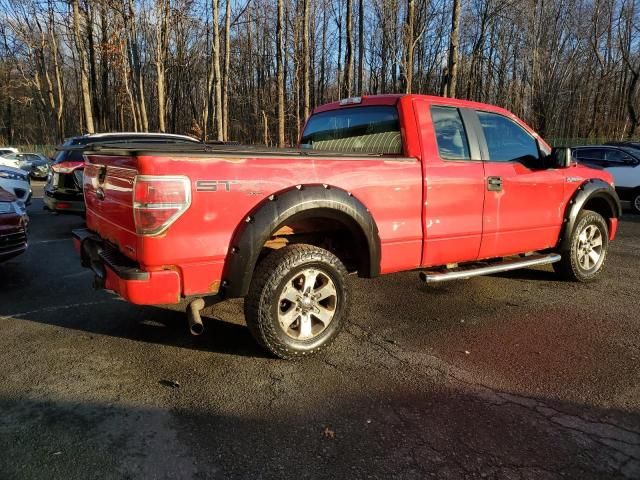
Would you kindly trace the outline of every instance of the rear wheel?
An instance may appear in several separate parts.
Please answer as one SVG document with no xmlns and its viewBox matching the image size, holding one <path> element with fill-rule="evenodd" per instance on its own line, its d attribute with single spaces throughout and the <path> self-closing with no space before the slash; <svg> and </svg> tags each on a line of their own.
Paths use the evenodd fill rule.
<svg viewBox="0 0 640 480">
<path fill-rule="evenodd" d="M 257 266 L 245 304 L 245 316 L 247 324 L 254 338 L 267 350 L 280 358 L 293 359 L 314 354 L 328 346 L 341 330 L 348 312 L 350 296 L 346 280 L 347 272 L 340 260 L 329 251 L 310 245 L 297 244 L 279 249 L 265 257 Z"/>
<path fill-rule="evenodd" d="M 570 240 L 568 250 L 560 252 L 563 258 L 558 262 L 553 264 L 555 271 L 565 279 L 583 282 L 590 282 L 596 280 L 603 270 L 608 248 L 608 229 L 606 221 L 600 214 L 584 209 L 578 216 Z"/>
</svg>

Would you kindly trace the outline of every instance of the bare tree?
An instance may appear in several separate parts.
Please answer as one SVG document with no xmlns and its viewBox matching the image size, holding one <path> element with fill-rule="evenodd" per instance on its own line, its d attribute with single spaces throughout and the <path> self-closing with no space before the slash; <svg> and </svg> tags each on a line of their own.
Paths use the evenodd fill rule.
<svg viewBox="0 0 640 480">
<path fill-rule="evenodd" d="M 285 95 L 284 72 L 285 52 L 284 37 L 283 33 L 284 15 L 283 0 L 278 0 L 277 5 L 277 53 L 276 57 L 277 65 L 277 82 L 278 126 L 278 146 L 285 147 Z"/>
<path fill-rule="evenodd" d="M 344 81 L 346 94 L 347 97 L 351 97 L 353 89 L 353 77 L 352 79 L 354 65 L 353 52 L 354 48 L 353 47 L 352 2 L 354 0 L 346 0 L 346 44 L 345 67 Z"/>
<path fill-rule="evenodd" d="M 461 5 L 460 0 L 453 0 L 451 19 L 451 29 L 449 45 L 449 49 L 446 87 L 443 96 L 455 98 L 456 96 L 457 74 L 458 58 L 459 38 L 460 15 Z"/>
<path fill-rule="evenodd" d="M 90 91 L 88 77 L 88 69 L 86 59 L 85 50 L 82 43 L 80 31 L 82 21 L 78 3 L 78 0 L 71 0 L 74 37 L 80 63 L 79 67 L 80 71 L 81 88 L 84 110 L 84 115 L 87 133 L 95 133 Z"/>
<path fill-rule="evenodd" d="M 358 47 L 359 51 L 358 58 L 358 68 L 357 91 L 357 95 L 362 95 L 363 91 L 364 79 L 364 58 L 365 54 L 364 37 L 364 0 L 359 0 L 359 7 L 358 12 L 359 16 L 358 25 Z"/>
<path fill-rule="evenodd" d="M 302 0 L 303 4 L 303 17 L 302 21 L 303 25 L 302 39 L 303 45 L 302 50 L 303 60 L 302 58 L 303 68 L 303 116 L 305 119 L 309 116 L 310 108 L 310 59 L 309 36 L 309 6 L 310 0 Z"/>
<path fill-rule="evenodd" d="M 166 114 L 165 110 L 166 104 L 166 79 L 165 75 L 169 41 L 169 32 L 168 21 L 170 13 L 170 9 L 169 0 L 156 0 L 156 15 L 157 13 L 155 36 L 156 45 L 155 56 L 155 62 L 157 78 L 158 114 L 158 128 L 160 132 L 166 132 Z"/>
</svg>

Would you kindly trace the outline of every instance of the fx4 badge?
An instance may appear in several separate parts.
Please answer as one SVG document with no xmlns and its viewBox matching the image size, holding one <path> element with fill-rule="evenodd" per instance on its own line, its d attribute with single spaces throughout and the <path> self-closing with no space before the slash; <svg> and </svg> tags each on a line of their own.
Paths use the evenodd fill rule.
<svg viewBox="0 0 640 480">
<path fill-rule="evenodd" d="M 203 192 L 231 191 L 232 186 L 238 183 L 237 181 L 225 180 L 197 180 L 196 183 L 196 191 Z"/>
</svg>

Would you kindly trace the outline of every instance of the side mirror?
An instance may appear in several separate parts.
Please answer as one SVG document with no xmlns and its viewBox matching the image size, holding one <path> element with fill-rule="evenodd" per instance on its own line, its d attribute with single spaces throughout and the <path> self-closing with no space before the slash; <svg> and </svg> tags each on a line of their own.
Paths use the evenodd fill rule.
<svg viewBox="0 0 640 480">
<path fill-rule="evenodd" d="M 550 168 L 565 169 L 571 167 L 573 163 L 572 153 L 571 148 L 567 147 L 554 147 L 550 155 L 548 164 Z"/>
</svg>

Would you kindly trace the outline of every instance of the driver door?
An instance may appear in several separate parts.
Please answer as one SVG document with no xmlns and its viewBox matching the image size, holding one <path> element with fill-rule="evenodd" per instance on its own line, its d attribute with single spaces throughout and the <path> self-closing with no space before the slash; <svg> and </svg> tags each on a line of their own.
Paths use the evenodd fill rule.
<svg viewBox="0 0 640 480">
<path fill-rule="evenodd" d="M 483 231 L 479 258 L 493 258 L 549 248 L 556 245 L 563 221 L 564 210 L 563 206 L 565 175 L 561 170 L 544 168 L 536 139 L 516 121 L 498 113 L 477 111 L 477 117 L 484 139 L 480 139 L 484 163 L 485 187 L 485 198 L 483 220 Z"/>
</svg>

